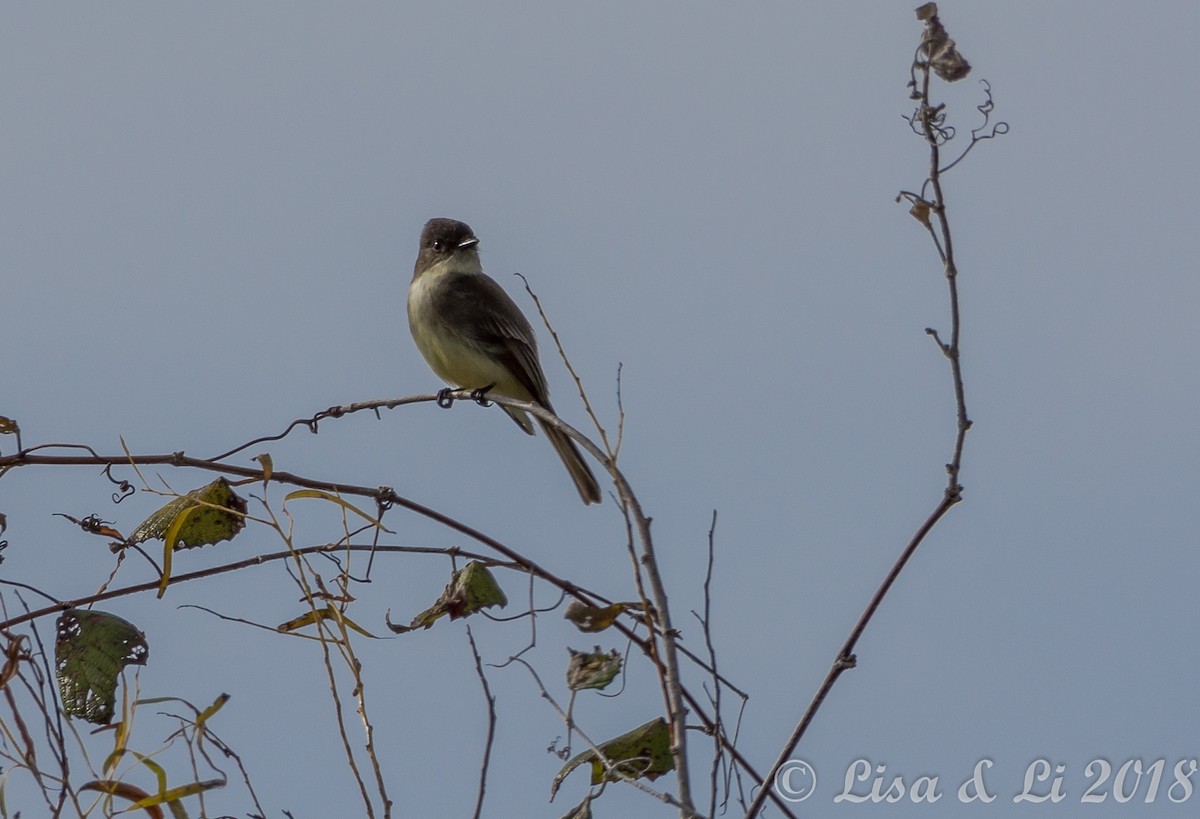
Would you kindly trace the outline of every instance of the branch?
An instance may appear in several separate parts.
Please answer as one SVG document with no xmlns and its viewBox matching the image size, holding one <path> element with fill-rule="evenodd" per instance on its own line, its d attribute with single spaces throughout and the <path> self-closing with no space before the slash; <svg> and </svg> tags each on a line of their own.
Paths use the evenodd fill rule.
<svg viewBox="0 0 1200 819">
<path fill-rule="evenodd" d="M 281 439 L 302 426 L 315 432 L 320 421 L 364 411 L 374 411 L 423 402 L 437 402 L 440 394 L 423 394 L 398 398 L 361 402 L 328 408 L 307 419 L 296 419 L 277 435 L 258 437 L 212 458 L 197 458 L 181 452 L 143 456 L 126 452 L 118 456 L 100 455 L 90 448 L 67 444 L 43 445 L 8 456 L 0 456 L 0 477 L 17 467 L 99 465 L 107 470 L 120 465 L 163 465 L 197 469 L 255 480 L 265 480 L 346 495 L 370 497 L 383 506 L 402 506 L 477 541 L 521 568 L 591 606 L 603 598 L 558 576 L 482 532 L 447 515 L 397 494 L 391 487 L 368 487 L 330 483 L 291 473 L 228 464 L 222 461 L 259 443 Z M 668 718 L 672 729 L 672 750 L 679 787 L 681 814 L 695 813 L 691 801 L 686 740 L 688 705 L 696 707 L 696 700 L 684 690 L 679 673 L 677 635 L 671 621 L 665 586 L 657 567 L 649 521 L 629 483 L 612 458 L 587 437 L 541 406 L 500 396 L 488 396 L 491 402 L 524 410 L 561 430 L 601 463 L 611 476 L 621 503 L 629 512 L 642 549 L 639 562 L 645 569 L 654 606 L 650 633 L 641 644 L 659 670 Z M 156 588 L 156 582 L 111 591 L 40 610 L 11 622 L 19 622 L 57 612 L 65 608 Z M 59 447 L 83 448 L 87 455 L 46 455 L 40 450 Z M 229 567 L 172 577 L 174 583 L 233 569 Z M 471 398 L 471 391 L 457 390 L 448 394 L 459 401 Z M 236 567 L 255 564 L 262 558 L 253 558 Z"/>
<path fill-rule="evenodd" d="M 251 557 L 231 563 L 171 576 L 171 585 L 213 576 L 275 561 L 290 559 L 299 555 L 335 553 L 349 551 L 369 552 L 373 550 L 385 552 L 429 554 L 442 554 L 450 556 L 458 556 L 485 561 L 498 566 L 485 555 L 462 550 L 457 547 L 444 548 L 395 546 L 362 544 L 329 543 Z M 72 599 L 57 602 L 52 605 L 13 616 L 0 622 L 0 631 L 46 616 L 57 614 L 67 609 L 87 607 L 106 600 L 159 589 L 161 580 L 153 580 Z M 27 587 L 21 583 L 0 579 L 0 585 Z"/>
<path fill-rule="evenodd" d="M 620 404 L 619 380 L 618 385 L 618 445 L 612 447 L 558 335 L 524 276 L 519 274 L 527 292 L 533 300 L 562 360 L 573 378 L 586 411 L 604 443 L 605 451 L 601 452 L 595 444 L 551 414 L 535 413 L 556 426 L 586 448 L 606 469 L 613 478 L 628 528 L 630 515 L 642 546 L 640 561 L 631 550 L 634 577 L 643 605 L 643 616 L 649 632 L 646 643 L 651 659 L 658 671 L 672 736 L 672 750 L 678 786 L 680 814 L 683 818 L 695 813 L 692 797 L 686 745 L 687 711 L 684 688 L 679 674 L 677 652 L 677 635 L 672 625 L 665 588 L 660 575 L 650 530 L 650 521 L 616 463 L 623 430 L 624 411 Z M 648 578 L 655 609 L 647 607 L 642 581 L 643 568 Z M 656 623 L 663 645 L 661 658 L 655 638 Z"/>
<path fill-rule="evenodd" d="M 476 671 L 481 683 L 487 705 L 488 715 L 488 728 L 481 768 L 477 800 L 473 815 L 474 819 L 480 819 L 486 790 L 488 772 L 496 724 L 496 699 L 491 690 L 482 666 L 482 661 L 470 625 L 466 623 L 466 631 L 473 658 Z"/>
<path fill-rule="evenodd" d="M 914 553 L 937 523 L 962 499 L 963 490 L 959 478 L 966 435 L 971 426 L 967 411 L 960 355 L 960 310 L 956 264 L 941 175 L 958 163 L 957 159 L 945 167 L 940 164 L 940 148 L 954 136 L 953 129 L 946 127 L 944 106 L 929 103 L 931 69 L 950 82 L 966 75 L 948 76 L 944 72 L 949 61 L 951 68 L 970 70 L 937 20 L 935 4 L 929 3 L 917 11 L 927 25 L 912 68 L 913 97 L 919 101 L 917 112 L 908 120 L 913 129 L 926 140 L 930 151 L 928 176 L 920 196 L 905 192 L 900 195 L 915 204 L 912 213 L 929 231 L 943 266 L 948 287 L 951 327 L 948 341 L 943 341 L 935 330 L 927 329 L 950 364 L 956 413 L 956 429 L 950 462 L 946 464 L 947 483 L 940 501 L 907 543 L 855 624 L 812 700 L 787 740 L 745 815 L 751 819 L 759 812 L 781 767 L 792 754 L 841 673 L 856 666 L 855 647 L 885 597 Z M 978 109 L 987 116 L 991 110 L 991 87 L 987 87 L 987 102 Z M 972 144 L 984 139 L 972 132 Z M 932 196 L 926 199 L 925 188 L 932 190 Z M 930 219 L 930 213 L 936 220 L 936 231 Z"/>
<path fill-rule="evenodd" d="M 435 521 L 474 540 L 502 556 L 525 571 L 530 572 L 583 602 L 592 605 L 603 598 L 553 573 L 490 536 L 452 517 L 398 494 L 391 487 L 370 487 L 321 481 L 289 472 L 272 471 L 269 481 L 348 495 L 371 498 L 387 505 L 399 506 Z M 0 473 L 21 466 L 62 466 L 135 464 L 140 465 L 166 465 L 184 468 L 194 468 L 261 481 L 264 473 L 260 468 L 245 467 L 192 457 L 182 452 L 153 455 L 72 455 L 68 456 L 36 455 L 21 452 L 11 456 L 0 457 Z M 351 406 L 363 409 L 392 406 L 419 401 L 437 401 L 436 394 L 368 402 Z M 488 399 L 523 407 L 532 407 L 524 402 Z M 535 406 L 534 411 L 556 421 L 556 417 Z M 559 421 L 561 426 L 580 438 L 580 433 Z M 583 439 L 590 448 L 598 452 L 594 444 Z"/>
</svg>

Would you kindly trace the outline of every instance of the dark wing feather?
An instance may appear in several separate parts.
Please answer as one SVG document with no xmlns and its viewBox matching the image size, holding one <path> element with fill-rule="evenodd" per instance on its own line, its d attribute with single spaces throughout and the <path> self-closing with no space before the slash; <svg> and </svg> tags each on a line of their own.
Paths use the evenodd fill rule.
<svg viewBox="0 0 1200 819">
<path fill-rule="evenodd" d="M 473 342 L 503 363 L 517 378 L 536 401 L 550 408 L 546 380 L 539 362 L 535 336 L 532 328 L 517 305 L 498 283 L 484 274 L 450 274 L 450 277 L 438 291 L 447 302 L 444 309 L 434 310 L 436 316 L 459 316 L 463 326 L 456 328 L 461 332 L 464 326 L 471 328 Z"/>
</svg>

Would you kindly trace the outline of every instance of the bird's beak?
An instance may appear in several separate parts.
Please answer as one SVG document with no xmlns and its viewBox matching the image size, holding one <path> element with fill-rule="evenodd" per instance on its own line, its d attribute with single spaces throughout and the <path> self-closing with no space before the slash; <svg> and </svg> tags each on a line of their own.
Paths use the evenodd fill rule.
<svg viewBox="0 0 1200 819">
<path fill-rule="evenodd" d="M 461 242 L 457 247 L 457 249 L 464 249 L 472 247 L 479 243 L 479 239 L 475 237 L 472 237 Z"/>
</svg>

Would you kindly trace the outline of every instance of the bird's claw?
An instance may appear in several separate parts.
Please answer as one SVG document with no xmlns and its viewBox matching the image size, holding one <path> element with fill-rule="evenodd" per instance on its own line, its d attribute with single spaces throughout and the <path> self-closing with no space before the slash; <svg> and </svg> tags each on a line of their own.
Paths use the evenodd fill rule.
<svg viewBox="0 0 1200 819">
<path fill-rule="evenodd" d="M 455 399 L 452 394 L 453 388 L 447 387 L 440 390 L 437 394 L 436 402 L 438 406 L 444 409 L 450 409 Z"/>
<path fill-rule="evenodd" d="M 480 407 L 487 407 L 491 406 L 491 402 L 486 397 L 486 393 L 494 387 L 494 383 L 487 386 L 473 390 L 470 394 L 471 399 L 477 403 Z"/>
</svg>

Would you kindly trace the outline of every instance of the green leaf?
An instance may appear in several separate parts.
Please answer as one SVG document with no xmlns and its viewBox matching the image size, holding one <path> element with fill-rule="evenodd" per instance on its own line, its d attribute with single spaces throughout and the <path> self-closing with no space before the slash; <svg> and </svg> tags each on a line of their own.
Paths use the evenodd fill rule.
<svg viewBox="0 0 1200 819">
<path fill-rule="evenodd" d="M 643 776 L 651 781 L 674 768 L 674 762 L 670 747 L 670 730 L 665 721 L 660 717 L 616 738 L 606 741 L 597 747 L 614 769 L 609 771 L 599 756 L 592 749 L 579 754 L 566 763 L 554 779 L 551 790 L 551 800 L 566 776 L 583 763 L 590 762 L 592 767 L 591 784 L 596 786 L 605 780 L 618 781 L 623 778 L 637 779 Z"/>
<path fill-rule="evenodd" d="M 430 628 L 436 620 L 448 614 L 452 620 L 468 616 L 484 608 L 498 605 L 502 608 L 507 605 L 507 599 L 491 572 L 480 561 L 472 561 L 462 569 L 455 572 L 439 598 L 433 606 L 416 616 L 407 627 L 387 622 L 388 627 L 395 633 L 405 633 L 421 627 Z"/>
<path fill-rule="evenodd" d="M 244 526 L 244 518 L 247 508 L 246 501 L 236 494 L 224 478 L 219 478 L 211 484 L 174 499 L 159 509 L 139 525 L 126 541 L 131 545 L 151 539 L 164 539 L 178 518 L 184 517 L 175 536 L 174 548 L 189 548 L 212 544 L 234 537 Z"/>
<path fill-rule="evenodd" d="M 588 689 L 603 689 L 617 676 L 622 666 L 622 656 L 615 650 L 605 653 L 597 645 L 592 653 L 580 652 L 568 648 L 571 655 L 566 675 L 568 686 L 573 691 Z"/>
<path fill-rule="evenodd" d="M 106 725 L 112 720 L 118 675 L 128 664 L 146 665 L 149 650 L 145 635 L 128 621 L 105 612 L 71 609 L 64 612 L 58 619 L 55 651 L 57 676 L 64 709 L 69 716 L 81 717 L 92 723 Z"/>
</svg>

